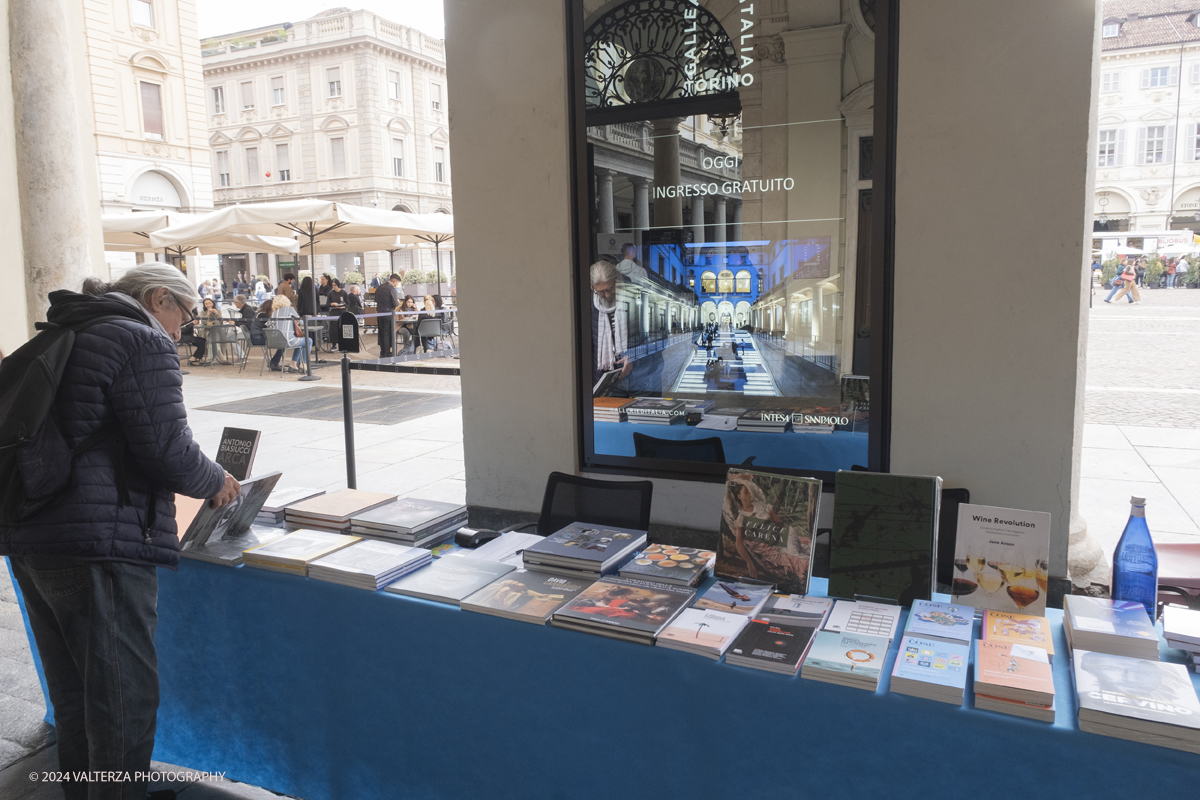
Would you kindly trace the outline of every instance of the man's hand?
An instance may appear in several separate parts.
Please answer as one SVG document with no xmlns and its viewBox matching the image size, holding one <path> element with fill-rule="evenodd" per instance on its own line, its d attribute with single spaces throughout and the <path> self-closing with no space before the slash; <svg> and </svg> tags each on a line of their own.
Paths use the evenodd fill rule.
<svg viewBox="0 0 1200 800">
<path fill-rule="evenodd" d="M 633 362 L 627 358 L 623 358 L 620 363 L 623 364 L 619 378 L 625 378 L 631 373 L 633 366 Z"/>
<path fill-rule="evenodd" d="M 219 508 L 229 504 L 237 497 L 241 489 L 240 483 L 233 476 L 226 472 L 224 485 L 218 493 L 210 499 L 210 505 L 214 508 Z"/>
</svg>

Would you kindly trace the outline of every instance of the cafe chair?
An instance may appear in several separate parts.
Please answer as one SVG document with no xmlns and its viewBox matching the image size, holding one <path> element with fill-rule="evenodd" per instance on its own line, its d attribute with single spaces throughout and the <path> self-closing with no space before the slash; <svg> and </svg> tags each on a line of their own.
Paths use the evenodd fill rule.
<svg viewBox="0 0 1200 800">
<path fill-rule="evenodd" d="M 238 351 L 238 340 L 236 326 L 221 324 L 211 325 L 208 331 L 208 346 L 210 350 L 209 367 L 217 360 L 217 349 L 220 345 L 225 347 L 231 364 L 241 360 Z"/>
<path fill-rule="evenodd" d="M 614 481 L 584 478 L 553 471 L 548 478 L 541 511 L 536 525 L 518 525 L 507 528 L 503 531 L 521 530 L 547 536 L 574 522 L 580 522 L 602 526 L 619 527 L 645 531 L 649 529 L 653 487 L 651 481 Z"/>
<path fill-rule="evenodd" d="M 639 458 L 649 458 L 724 464 L 726 460 L 722 440 L 718 437 L 690 440 L 676 440 L 656 438 L 639 432 L 633 432 L 635 455 Z"/>
<path fill-rule="evenodd" d="M 937 536 L 937 583 L 947 591 L 951 589 L 954 573 L 954 563 L 959 505 L 971 502 L 969 489 L 942 489 Z"/>
<path fill-rule="evenodd" d="M 422 340 L 426 338 L 434 339 L 434 350 L 438 349 L 438 339 L 444 335 L 442 320 L 435 318 L 420 320 L 418 324 L 417 336 Z"/>
<path fill-rule="evenodd" d="M 272 356 L 276 351 L 283 350 L 283 355 L 280 361 L 280 374 L 281 380 L 286 373 L 287 357 L 289 346 L 287 337 L 280 331 L 273 327 L 265 327 L 264 332 L 266 344 L 261 346 L 263 350 L 263 361 L 260 367 L 260 376 L 268 365 Z"/>
</svg>

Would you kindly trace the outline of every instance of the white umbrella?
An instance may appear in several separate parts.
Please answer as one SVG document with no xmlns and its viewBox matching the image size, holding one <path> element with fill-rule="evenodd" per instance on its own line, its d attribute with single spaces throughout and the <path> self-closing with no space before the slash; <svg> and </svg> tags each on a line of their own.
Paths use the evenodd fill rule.
<svg viewBox="0 0 1200 800">
<path fill-rule="evenodd" d="M 146 252 L 152 248 L 149 238 L 151 233 L 176 225 L 195 220 L 199 216 L 175 211 L 136 212 L 125 214 L 105 214 L 101 216 L 102 230 L 105 250 L 124 252 Z"/>
<path fill-rule="evenodd" d="M 1146 251 L 1128 246 L 1119 246 L 1107 252 L 1114 253 L 1118 255 L 1142 255 L 1146 253 Z"/>
<path fill-rule="evenodd" d="M 440 246 L 446 242 L 453 239 L 453 215 L 441 213 L 430 213 L 428 214 L 412 214 L 413 222 L 420 224 L 426 228 L 425 232 L 402 235 L 399 239 L 404 242 L 419 246 L 432 245 L 435 251 L 435 267 L 437 274 L 438 291 L 440 295 L 441 284 Z"/>
<path fill-rule="evenodd" d="M 252 253 L 295 254 L 299 251 L 299 244 L 295 239 L 288 237 L 243 235 L 239 234 L 228 234 L 224 236 L 213 236 L 210 241 L 196 242 L 187 242 L 163 248 L 172 257 L 181 257 L 201 255 L 219 255 L 231 253 Z M 105 244 L 105 250 L 119 252 L 145 252 L 149 242 L 141 245 L 121 245 Z"/>
<path fill-rule="evenodd" d="M 1176 244 L 1168 247 L 1162 248 L 1157 251 L 1159 256 L 1176 257 L 1183 255 L 1190 255 L 1196 249 L 1194 245 L 1182 244 Z"/>
</svg>

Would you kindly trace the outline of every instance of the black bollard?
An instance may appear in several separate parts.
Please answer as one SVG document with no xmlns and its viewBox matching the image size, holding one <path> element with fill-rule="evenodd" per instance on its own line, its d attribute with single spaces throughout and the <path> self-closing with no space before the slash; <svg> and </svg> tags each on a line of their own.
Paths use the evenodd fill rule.
<svg viewBox="0 0 1200 800">
<path fill-rule="evenodd" d="M 344 353 L 341 360 L 342 389 L 343 397 L 343 411 L 345 434 L 347 485 L 349 489 L 356 489 L 356 478 L 353 415 L 350 362 L 348 355 Z"/>
</svg>

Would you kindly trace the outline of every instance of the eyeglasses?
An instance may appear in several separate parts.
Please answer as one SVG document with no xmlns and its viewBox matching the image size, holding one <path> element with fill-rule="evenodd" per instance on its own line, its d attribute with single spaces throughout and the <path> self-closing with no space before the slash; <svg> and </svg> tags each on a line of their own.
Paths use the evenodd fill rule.
<svg viewBox="0 0 1200 800">
<path fill-rule="evenodd" d="M 184 318 L 181 324 L 182 325 L 190 324 L 195 322 L 197 318 L 192 309 L 187 306 L 176 297 L 173 294 L 172 297 L 184 314 Z"/>
<path fill-rule="evenodd" d="M 605 290 L 601 290 L 593 289 L 594 294 L 606 298 L 611 298 L 615 297 L 617 292 L 615 287 Z"/>
</svg>

